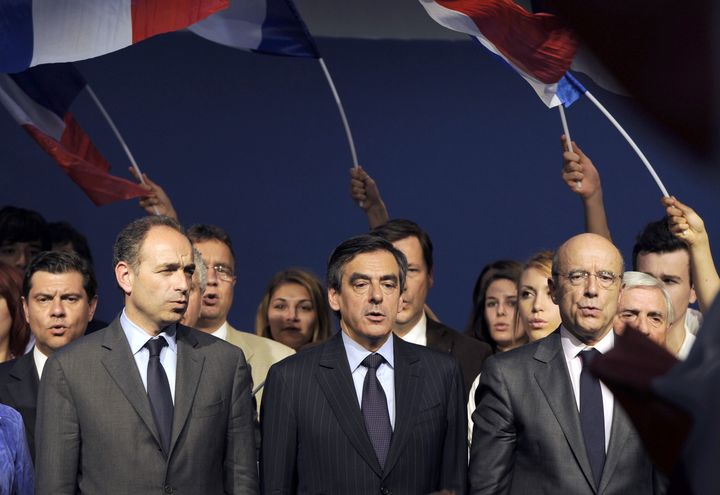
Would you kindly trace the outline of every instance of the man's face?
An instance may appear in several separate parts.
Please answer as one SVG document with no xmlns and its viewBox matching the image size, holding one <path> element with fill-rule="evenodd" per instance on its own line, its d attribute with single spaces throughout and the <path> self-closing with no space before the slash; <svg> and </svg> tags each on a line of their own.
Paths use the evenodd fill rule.
<svg viewBox="0 0 720 495">
<path fill-rule="evenodd" d="M 42 250 L 41 243 L 38 239 L 37 241 L 24 242 L 4 243 L 0 245 L 0 261 L 8 265 L 24 270 L 31 260 Z"/>
<path fill-rule="evenodd" d="M 591 344 L 597 342 L 610 330 L 617 308 L 622 267 L 621 256 L 615 247 L 604 238 L 591 234 L 582 234 L 571 239 L 562 246 L 558 253 L 558 274 L 556 282 L 551 281 L 553 301 L 558 304 L 563 325 L 584 343 Z M 584 281 L 580 275 L 590 273 Z M 603 275 L 607 279 L 604 286 L 602 281 Z M 607 283 L 609 276 L 613 277 L 611 283 Z M 574 278 L 577 285 L 570 282 Z"/>
<path fill-rule="evenodd" d="M 663 253 L 639 253 L 636 259 L 636 270 L 649 274 L 662 281 L 671 298 L 675 315 L 676 321 L 683 321 L 689 304 L 696 302 L 696 294 L 690 282 L 690 274 L 689 255 L 686 250 L 682 249 L 671 252 Z"/>
<path fill-rule="evenodd" d="M 217 324 L 218 328 L 226 320 L 233 301 L 233 294 L 236 281 L 234 274 L 235 267 L 232 255 L 227 245 L 217 240 L 208 240 L 195 243 L 195 247 L 200 253 L 207 267 L 207 286 L 202 301 L 200 320 L 212 324 Z M 220 267 L 219 271 L 215 267 Z"/>
<path fill-rule="evenodd" d="M 401 309 L 397 316 L 397 322 L 399 325 L 410 324 L 414 325 L 421 318 L 428 293 L 433 284 L 433 279 L 427 268 L 419 240 L 414 235 L 401 240 L 393 242 L 394 247 L 400 251 L 406 256 L 408 263 L 408 269 L 405 290 L 403 294 L 403 304 Z"/>
<path fill-rule="evenodd" d="M 620 296 L 616 318 L 628 324 L 642 333 L 661 346 L 666 346 L 667 332 L 669 326 L 667 305 L 661 290 L 656 287 L 646 287 L 640 286 L 622 290 Z"/>
<path fill-rule="evenodd" d="M 23 298 L 23 303 L 26 319 L 36 340 L 36 346 L 43 354 L 47 355 L 84 335 L 88 322 L 92 320 L 97 305 L 97 297 L 89 300 L 83 286 L 83 275 L 76 271 L 56 274 L 42 271 L 38 271 L 33 274 L 30 280 L 30 288 L 27 298 Z"/>
<path fill-rule="evenodd" d="M 125 301 L 125 309 L 130 320 L 151 334 L 157 334 L 168 325 L 179 322 L 186 310 L 191 281 L 195 267 L 190 242 L 184 235 L 169 227 L 163 226 L 153 226 L 148 232 L 139 251 L 139 265 L 136 270 L 123 261 L 118 264 L 115 269 L 118 283 L 126 294 Z"/>
<path fill-rule="evenodd" d="M 380 348 L 389 336 L 395 323 L 396 317 L 402 303 L 399 282 L 399 266 L 394 256 L 387 250 L 359 254 L 343 267 L 340 293 L 330 288 L 328 292 L 329 302 L 332 309 L 341 313 L 341 328 L 351 338 L 367 349 L 374 351 Z"/>
</svg>

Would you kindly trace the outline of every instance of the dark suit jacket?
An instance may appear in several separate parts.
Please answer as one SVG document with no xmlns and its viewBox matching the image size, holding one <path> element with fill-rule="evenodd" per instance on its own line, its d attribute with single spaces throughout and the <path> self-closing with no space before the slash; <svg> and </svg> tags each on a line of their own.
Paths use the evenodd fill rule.
<svg viewBox="0 0 720 495">
<path fill-rule="evenodd" d="M 0 402 L 11 407 L 19 412 L 23 419 L 27 439 L 31 456 L 34 462 L 35 454 L 35 446 L 34 442 L 37 398 L 39 384 L 39 380 L 32 351 L 20 357 L 0 364 Z"/>
<path fill-rule="evenodd" d="M 471 338 L 437 322 L 428 317 L 426 331 L 428 348 L 453 355 L 459 362 L 463 373 L 464 395 L 466 403 L 473 382 L 480 372 L 485 359 L 493 354 L 489 345 L 476 339 Z"/>
<path fill-rule="evenodd" d="M 472 494 L 534 494 L 547 493 L 570 494 L 636 495 L 660 493 L 659 480 L 638 436 L 618 401 L 614 402 L 612 428 L 602 477 L 597 490 L 584 444 L 578 411 L 561 343 L 560 331 L 556 331 L 548 337 L 514 350 L 495 355 L 486 361 L 480 380 L 480 401 L 472 417 L 474 426 L 469 473 Z"/>
<path fill-rule="evenodd" d="M 395 366 L 394 370 L 396 415 L 394 432 L 384 472 L 380 467 L 364 424 L 341 335 L 337 334 L 322 344 L 287 358 L 270 369 L 266 382 L 262 410 L 261 480 L 265 494 L 309 493 L 314 494 L 426 494 L 442 488 L 450 489 L 461 495 L 466 491 L 467 446 L 461 374 L 456 360 L 446 355 L 394 338 Z"/>
<path fill-rule="evenodd" d="M 242 351 L 237 347 L 199 331 L 177 325 L 177 358 L 174 415 L 169 456 L 163 453 L 147 395 L 124 333 L 117 318 L 109 327 L 78 340 L 55 352 L 45 366 L 38 396 L 37 430 L 36 493 L 52 495 L 81 493 L 96 494 L 252 494 L 258 491 L 256 457 L 253 426 L 255 412 L 251 398 L 251 378 Z"/>
</svg>

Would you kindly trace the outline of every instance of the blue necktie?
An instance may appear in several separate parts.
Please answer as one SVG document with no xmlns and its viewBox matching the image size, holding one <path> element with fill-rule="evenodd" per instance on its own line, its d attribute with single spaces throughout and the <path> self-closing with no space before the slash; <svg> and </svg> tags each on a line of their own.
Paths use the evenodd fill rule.
<svg viewBox="0 0 720 495">
<path fill-rule="evenodd" d="M 386 360 L 379 354 L 374 353 L 368 356 L 360 364 L 368 369 L 364 380 L 361 407 L 365 422 L 366 428 L 381 468 L 384 468 L 392 437 L 392 429 L 388 410 L 387 399 L 376 374 L 377 368 Z"/>
<path fill-rule="evenodd" d="M 604 416 L 602 394 L 599 380 L 590 373 L 589 366 L 592 360 L 601 353 L 595 349 L 591 348 L 580 353 L 580 357 L 583 362 L 583 366 L 580 378 L 580 420 L 585 444 L 596 486 L 599 486 L 605 460 L 605 439 Z"/>
<path fill-rule="evenodd" d="M 164 452 L 167 456 L 169 452 L 174 408 L 168 379 L 164 369 L 160 361 L 160 355 L 162 348 L 168 345 L 164 337 L 160 336 L 159 338 L 148 340 L 144 347 L 148 348 L 150 355 L 147 371 L 147 392 L 155 421 L 158 431 Z"/>
</svg>

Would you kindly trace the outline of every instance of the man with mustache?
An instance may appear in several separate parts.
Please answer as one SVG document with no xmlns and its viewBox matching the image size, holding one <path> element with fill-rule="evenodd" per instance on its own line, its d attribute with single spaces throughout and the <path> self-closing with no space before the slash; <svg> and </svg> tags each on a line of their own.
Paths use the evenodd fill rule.
<svg viewBox="0 0 720 495">
<path fill-rule="evenodd" d="M 341 331 L 325 342 L 296 354 L 273 366 L 268 373 L 262 409 L 261 481 L 264 493 L 332 493 L 353 494 L 428 493 L 447 489 L 461 495 L 466 491 L 467 450 L 462 378 L 458 363 L 453 357 L 405 342 L 393 334 L 396 316 L 401 307 L 407 271 L 406 257 L 389 242 L 376 236 L 365 235 L 352 238 L 340 244 L 330 256 L 327 275 L 329 304 L 339 317 Z"/>
<path fill-rule="evenodd" d="M 117 237 L 113 253 L 116 281 L 124 296 L 124 310 L 109 326 L 82 339 L 51 356 L 45 366 L 39 392 L 37 418 L 36 493 L 57 495 L 62 493 L 151 494 L 163 492 L 169 494 L 258 494 L 250 372 L 241 349 L 178 323 L 186 311 L 194 268 L 192 245 L 178 222 L 165 216 L 143 217 L 126 226 Z"/>
<path fill-rule="evenodd" d="M 594 234 L 581 234 L 570 239 L 557 250 L 549 282 L 553 300 L 559 306 L 562 323 L 560 328 L 545 338 L 512 351 L 493 356 L 486 361 L 478 390 L 479 402 L 472 417 L 474 426 L 469 473 L 472 494 L 570 493 L 575 494 L 647 494 L 662 493 L 662 484 L 626 414 L 605 386 L 589 373 L 589 364 L 595 356 L 609 351 L 614 345 L 613 319 L 616 315 L 624 262 L 617 248 L 605 238 Z"/>
<path fill-rule="evenodd" d="M 30 352 L 13 360 L 0 364 L 0 401 L 20 412 L 25 426 L 31 457 L 35 458 L 35 444 L 34 439 L 39 382 L 47 359 L 51 354 L 84 335 L 89 322 L 93 317 L 97 304 L 97 283 L 91 266 L 75 254 L 52 251 L 39 253 L 31 262 L 25 272 L 23 284 L 23 306 L 26 319 L 36 343 Z"/>
</svg>

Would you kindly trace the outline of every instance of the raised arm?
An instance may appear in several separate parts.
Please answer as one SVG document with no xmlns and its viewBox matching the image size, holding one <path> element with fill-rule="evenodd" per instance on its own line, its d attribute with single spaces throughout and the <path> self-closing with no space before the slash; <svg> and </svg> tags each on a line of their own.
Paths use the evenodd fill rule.
<svg viewBox="0 0 720 495">
<path fill-rule="evenodd" d="M 350 183 L 350 193 L 351 197 L 363 210 L 367 216 L 369 225 L 371 229 L 380 226 L 389 220 L 388 212 L 382 199 L 377 185 L 374 181 L 360 165 L 359 167 L 350 169 L 351 182 Z"/>
<path fill-rule="evenodd" d="M 607 219 L 603 199 L 600 177 L 598 172 L 590 159 L 581 150 L 577 143 L 572 142 L 573 152 L 568 151 L 567 143 L 564 134 L 561 138 L 563 149 L 563 163 L 562 177 L 569 189 L 581 198 L 585 214 L 586 232 L 598 234 L 612 241 Z"/>
<path fill-rule="evenodd" d="M 709 242 L 709 238 L 702 219 L 694 210 L 673 197 L 661 199 L 666 208 L 670 231 L 678 238 L 684 241 L 688 246 L 693 283 L 698 299 L 701 312 L 707 312 L 720 289 L 720 280 L 713 259 Z"/>
<path fill-rule="evenodd" d="M 177 214 L 169 197 L 165 192 L 163 188 L 149 179 L 147 175 L 143 173 L 142 177 L 145 183 L 140 186 L 147 190 L 147 194 L 139 200 L 139 205 L 150 215 L 161 215 L 170 217 L 179 220 Z M 129 167 L 129 170 L 135 179 L 141 182 L 140 176 L 133 167 Z"/>
</svg>

